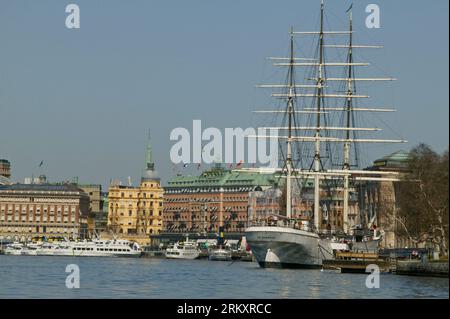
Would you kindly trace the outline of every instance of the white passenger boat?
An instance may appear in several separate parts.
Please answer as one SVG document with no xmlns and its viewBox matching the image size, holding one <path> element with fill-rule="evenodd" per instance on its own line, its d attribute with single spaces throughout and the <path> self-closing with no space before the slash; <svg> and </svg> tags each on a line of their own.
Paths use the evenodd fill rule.
<svg viewBox="0 0 450 319">
<path fill-rule="evenodd" d="M 25 245 L 24 245 L 22 250 L 21 253 L 23 255 L 33 255 L 31 256 L 37 255 L 37 251 L 38 251 L 42 244 L 40 243 L 29 243 Z"/>
<path fill-rule="evenodd" d="M 38 249 L 37 255 L 66 256 L 93 257 L 140 257 L 142 253 L 140 246 L 136 243 L 131 242 L 127 240 L 119 240 L 104 240 L 82 241 L 78 241 L 72 242 L 68 241 L 55 244 L 47 244 Z"/>
<path fill-rule="evenodd" d="M 4 249 L 4 253 L 8 255 L 22 255 L 23 245 L 17 242 L 14 242 L 14 243 L 6 245 Z"/>
<path fill-rule="evenodd" d="M 211 249 L 209 252 L 209 260 L 214 261 L 231 261 L 232 259 L 232 255 L 231 250 L 220 247 L 219 248 Z"/>
<path fill-rule="evenodd" d="M 168 247 L 165 254 L 166 258 L 171 259 L 195 259 L 199 257 L 200 253 L 200 251 L 197 246 L 197 243 L 193 241 L 189 241 L 188 237 L 185 238 L 187 239 L 183 242 L 178 242 L 173 245 Z"/>
<path fill-rule="evenodd" d="M 36 254 L 36 255 L 45 256 L 51 256 L 55 255 L 55 251 L 59 246 L 58 244 L 52 243 L 43 243 L 39 249 L 37 249 Z"/>
<path fill-rule="evenodd" d="M 24 245 L 16 242 L 5 246 L 4 253 L 11 255 L 54 256 L 69 256 L 92 257 L 139 257 L 143 254 L 140 246 L 136 243 L 131 242 L 127 240 L 95 240 L 91 241 L 65 241 L 57 243 L 31 243 Z"/>
</svg>

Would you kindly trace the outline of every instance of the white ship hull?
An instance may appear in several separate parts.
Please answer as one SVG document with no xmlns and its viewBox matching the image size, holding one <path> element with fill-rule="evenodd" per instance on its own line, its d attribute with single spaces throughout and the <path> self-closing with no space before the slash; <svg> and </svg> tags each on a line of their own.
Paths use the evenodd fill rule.
<svg viewBox="0 0 450 319">
<path fill-rule="evenodd" d="M 251 227 L 246 229 L 246 238 L 254 256 L 261 267 L 266 268 L 321 268 L 323 259 L 332 259 L 333 255 L 330 240 L 321 240 L 317 234 L 307 231 L 284 227 L 261 226 Z"/>
<path fill-rule="evenodd" d="M 80 251 L 72 249 L 61 249 L 53 252 L 53 253 L 49 252 L 45 253 L 40 253 L 37 255 L 54 256 L 60 256 L 83 257 L 140 257 L 142 252 L 134 252 L 136 251 L 128 252 L 120 252 L 88 251 Z"/>
<path fill-rule="evenodd" d="M 216 250 L 211 250 L 209 254 L 209 260 L 214 261 L 230 261 L 232 260 L 232 256 L 231 251 L 224 249 L 214 249 Z"/>
<path fill-rule="evenodd" d="M 22 250 L 21 255 L 36 256 L 37 254 L 37 253 L 36 249 L 32 250 L 30 249 L 26 249 L 26 248 Z"/>
<path fill-rule="evenodd" d="M 165 256 L 168 259 L 186 259 L 191 260 L 195 259 L 199 257 L 200 253 L 199 249 L 197 247 L 197 243 L 189 240 L 187 236 L 185 242 L 178 242 L 171 246 L 166 249 Z"/>
<path fill-rule="evenodd" d="M 22 250 L 14 249 L 10 249 L 6 248 L 4 251 L 4 254 L 7 255 L 22 255 Z"/>
<path fill-rule="evenodd" d="M 28 247 L 18 243 L 10 245 L 5 248 L 5 254 L 18 255 L 41 256 L 64 256 L 87 257 L 139 257 L 142 255 L 142 251 L 137 243 L 132 243 L 125 240 L 93 240 L 95 241 L 72 242 L 66 242 L 51 244 L 35 245 Z"/>
<path fill-rule="evenodd" d="M 186 252 L 179 250 L 181 251 L 175 252 L 170 253 L 166 252 L 165 257 L 168 259 L 186 259 L 191 260 L 195 259 L 199 257 L 199 252 L 197 251 L 190 251 Z"/>
</svg>

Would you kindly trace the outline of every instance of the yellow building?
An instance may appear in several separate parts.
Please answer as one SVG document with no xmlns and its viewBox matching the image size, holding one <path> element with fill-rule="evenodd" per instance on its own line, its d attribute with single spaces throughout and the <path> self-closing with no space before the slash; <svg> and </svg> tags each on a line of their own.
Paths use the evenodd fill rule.
<svg viewBox="0 0 450 319">
<path fill-rule="evenodd" d="M 108 197 L 108 228 L 120 237 L 133 236 L 148 236 L 152 234 L 159 234 L 162 229 L 163 195 L 163 190 L 160 184 L 160 179 L 153 163 L 151 145 L 150 147 L 150 140 L 147 146 L 146 167 L 142 175 L 139 187 L 125 186 L 114 184 L 110 186 Z"/>
</svg>

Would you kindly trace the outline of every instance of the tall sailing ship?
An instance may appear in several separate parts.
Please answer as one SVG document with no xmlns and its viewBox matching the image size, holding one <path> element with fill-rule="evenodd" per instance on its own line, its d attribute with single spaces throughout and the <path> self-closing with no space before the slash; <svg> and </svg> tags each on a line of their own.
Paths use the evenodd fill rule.
<svg viewBox="0 0 450 319">
<path fill-rule="evenodd" d="M 285 178 L 286 194 L 286 217 L 270 224 L 266 222 L 252 225 L 246 229 L 245 236 L 253 254 L 261 267 L 302 268 L 320 268 L 323 260 L 333 258 L 333 247 L 335 243 L 328 232 L 320 232 L 321 217 L 328 211 L 321 202 L 326 187 L 341 187 L 343 194 L 343 232 L 349 234 L 349 195 L 350 184 L 359 181 L 397 181 L 398 177 L 396 172 L 384 172 L 358 169 L 357 151 L 360 143 L 404 143 L 406 140 L 393 140 L 359 137 L 359 134 L 377 132 L 379 128 L 361 127 L 355 122 L 359 115 L 369 112 L 393 112 L 392 108 L 358 107 L 357 101 L 369 97 L 356 92 L 356 83 L 395 80 L 389 77 L 355 77 L 355 68 L 370 65 L 354 60 L 354 49 L 382 48 L 379 46 L 353 44 L 352 7 L 347 10 L 349 17 L 349 29 L 345 31 L 324 30 L 324 4 L 322 0 L 320 7 L 320 30 L 315 32 L 300 32 L 290 31 L 290 55 L 286 57 L 270 57 L 274 65 L 287 68 L 287 76 L 284 84 L 265 84 L 258 87 L 274 89 L 271 96 L 284 102 L 279 110 L 264 110 L 255 112 L 274 114 L 274 119 L 281 114 L 285 126 L 266 128 L 275 130 L 284 134 L 247 136 L 250 138 L 276 138 L 279 142 L 283 160 L 283 167 L 276 169 L 269 168 L 245 169 L 262 173 L 278 174 Z M 312 181 L 314 185 L 313 223 L 307 224 L 294 216 L 292 204 L 294 182 L 301 195 L 306 181 Z M 314 36 L 318 38 L 315 58 L 295 57 L 294 36 Z M 329 62 L 326 59 L 329 48 L 346 52 L 345 61 Z M 344 44 L 327 44 L 328 36 L 343 36 L 348 42 Z M 298 68 L 302 68 L 305 81 L 298 85 L 296 72 Z M 328 68 L 343 72 L 341 77 L 329 76 Z"/>
</svg>

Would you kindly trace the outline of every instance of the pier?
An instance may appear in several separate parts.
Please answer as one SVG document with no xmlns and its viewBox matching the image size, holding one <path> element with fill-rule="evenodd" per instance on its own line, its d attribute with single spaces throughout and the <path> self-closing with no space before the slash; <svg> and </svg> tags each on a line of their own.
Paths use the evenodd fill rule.
<svg viewBox="0 0 450 319">
<path fill-rule="evenodd" d="M 390 272 L 390 263 L 388 259 L 382 258 L 377 253 L 361 252 L 336 252 L 336 259 L 324 260 L 323 263 L 323 269 L 330 269 L 339 270 L 343 273 L 366 273 L 366 269 L 368 265 L 374 264 L 378 266 L 381 272 Z"/>
</svg>

